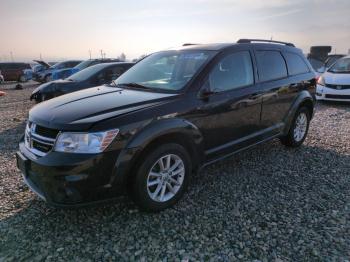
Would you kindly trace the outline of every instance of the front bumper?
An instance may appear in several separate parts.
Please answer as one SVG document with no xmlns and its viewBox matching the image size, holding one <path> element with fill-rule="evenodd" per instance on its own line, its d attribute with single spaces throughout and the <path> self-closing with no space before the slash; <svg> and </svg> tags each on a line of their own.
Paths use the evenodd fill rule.
<svg viewBox="0 0 350 262">
<path fill-rule="evenodd" d="M 350 102 L 350 89 L 345 89 L 339 90 L 331 88 L 325 87 L 326 86 L 317 85 L 316 92 L 316 99 L 318 100 L 337 101 L 343 101 Z"/>
<path fill-rule="evenodd" d="M 19 150 L 16 154 L 18 168 L 21 170 L 24 181 L 36 194 L 50 204 L 57 206 L 78 206 L 109 199 L 116 197 L 124 193 L 122 184 L 115 183 L 113 178 L 116 173 L 116 160 L 118 156 L 118 152 L 114 151 L 105 152 L 101 154 L 71 154 L 56 152 L 51 152 L 43 157 L 38 157 L 33 154 L 25 147 L 21 141 Z"/>
</svg>

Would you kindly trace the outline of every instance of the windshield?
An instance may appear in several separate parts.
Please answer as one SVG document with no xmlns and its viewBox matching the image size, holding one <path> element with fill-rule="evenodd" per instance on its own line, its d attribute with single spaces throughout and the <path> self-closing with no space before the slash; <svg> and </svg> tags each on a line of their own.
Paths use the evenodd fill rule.
<svg viewBox="0 0 350 262">
<path fill-rule="evenodd" d="M 85 61 L 84 61 L 80 63 L 73 68 L 75 68 L 79 70 L 80 70 L 84 69 L 88 67 L 92 64 L 92 60 L 87 60 Z"/>
<path fill-rule="evenodd" d="M 106 65 L 104 64 L 98 64 L 84 69 L 74 74 L 67 78 L 68 80 L 73 81 L 84 81 L 88 79 L 106 67 Z"/>
<path fill-rule="evenodd" d="M 181 89 L 186 85 L 205 63 L 215 52 L 212 51 L 186 50 L 184 51 L 166 51 L 153 54 L 145 58 L 136 64 L 118 78 L 115 82 L 116 85 L 125 85 L 132 84 L 133 87 L 141 86 L 148 89 L 158 89 L 170 91 L 176 91 Z"/>
<path fill-rule="evenodd" d="M 346 57 L 348 58 L 339 59 L 336 63 L 332 65 L 328 71 L 330 72 L 337 73 L 350 73 L 350 57 Z"/>
<path fill-rule="evenodd" d="M 65 68 L 65 62 L 60 62 L 55 64 L 50 68 L 55 69 L 60 69 Z"/>
</svg>

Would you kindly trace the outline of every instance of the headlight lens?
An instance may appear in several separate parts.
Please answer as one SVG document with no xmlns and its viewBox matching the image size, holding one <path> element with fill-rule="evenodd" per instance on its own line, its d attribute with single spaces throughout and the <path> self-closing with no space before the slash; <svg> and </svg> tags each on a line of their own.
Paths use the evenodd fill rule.
<svg viewBox="0 0 350 262">
<path fill-rule="evenodd" d="M 110 144 L 117 135 L 119 131 L 117 128 L 113 130 L 105 131 L 106 132 L 86 133 L 64 132 L 58 136 L 55 146 L 55 151 L 59 152 L 76 153 L 91 153 L 91 154 L 103 152 Z"/>
<path fill-rule="evenodd" d="M 320 76 L 317 82 L 317 84 L 324 86 L 325 86 L 325 80 L 323 76 Z"/>
</svg>

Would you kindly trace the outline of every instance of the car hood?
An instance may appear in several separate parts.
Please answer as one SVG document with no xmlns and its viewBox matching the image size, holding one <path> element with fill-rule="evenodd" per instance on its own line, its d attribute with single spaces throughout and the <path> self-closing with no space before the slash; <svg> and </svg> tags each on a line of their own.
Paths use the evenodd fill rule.
<svg viewBox="0 0 350 262">
<path fill-rule="evenodd" d="M 139 90 L 121 89 L 116 87 L 106 86 L 100 86 L 91 88 L 68 94 L 43 102 L 33 107 L 30 111 L 29 116 L 29 120 L 46 127 L 61 130 L 81 131 L 89 129 L 92 125 L 100 121 L 116 117 L 165 103 L 172 97 L 176 96 L 175 94 L 161 93 L 157 93 Z"/>
<path fill-rule="evenodd" d="M 34 60 L 32 61 L 36 62 L 41 65 L 45 67 L 45 68 L 49 68 L 52 66 L 50 65 L 44 61 L 40 60 Z"/>
<path fill-rule="evenodd" d="M 335 73 L 327 72 L 323 75 L 326 84 L 341 85 L 350 85 L 350 73 Z"/>
</svg>

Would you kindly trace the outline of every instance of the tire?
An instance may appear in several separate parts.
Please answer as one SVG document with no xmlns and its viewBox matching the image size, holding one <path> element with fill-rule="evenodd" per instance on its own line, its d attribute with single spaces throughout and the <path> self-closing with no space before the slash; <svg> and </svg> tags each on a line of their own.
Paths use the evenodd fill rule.
<svg viewBox="0 0 350 262">
<path fill-rule="evenodd" d="M 23 83 L 26 82 L 26 77 L 23 75 L 22 74 L 19 78 L 19 82 Z"/>
<path fill-rule="evenodd" d="M 302 107 L 300 108 L 299 108 L 295 115 L 289 131 L 287 135 L 280 138 L 281 143 L 288 147 L 299 147 L 304 141 L 307 135 L 311 118 L 311 114 L 307 107 Z M 305 122 L 303 120 L 304 118 Z"/>
<path fill-rule="evenodd" d="M 156 212 L 163 210 L 172 206 L 182 197 L 188 186 L 192 167 L 191 159 L 185 148 L 178 144 L 170 143 L 168 144 L 164 144 L 154 149 L 143 158 L 132 182 L 131 189 L 131 198 L 142 210 Z M 161 162 L 162 160 L 164 168 L 161 168 Z M 169 173 L 170 169 L 174 171 Z"/>
</svg>

